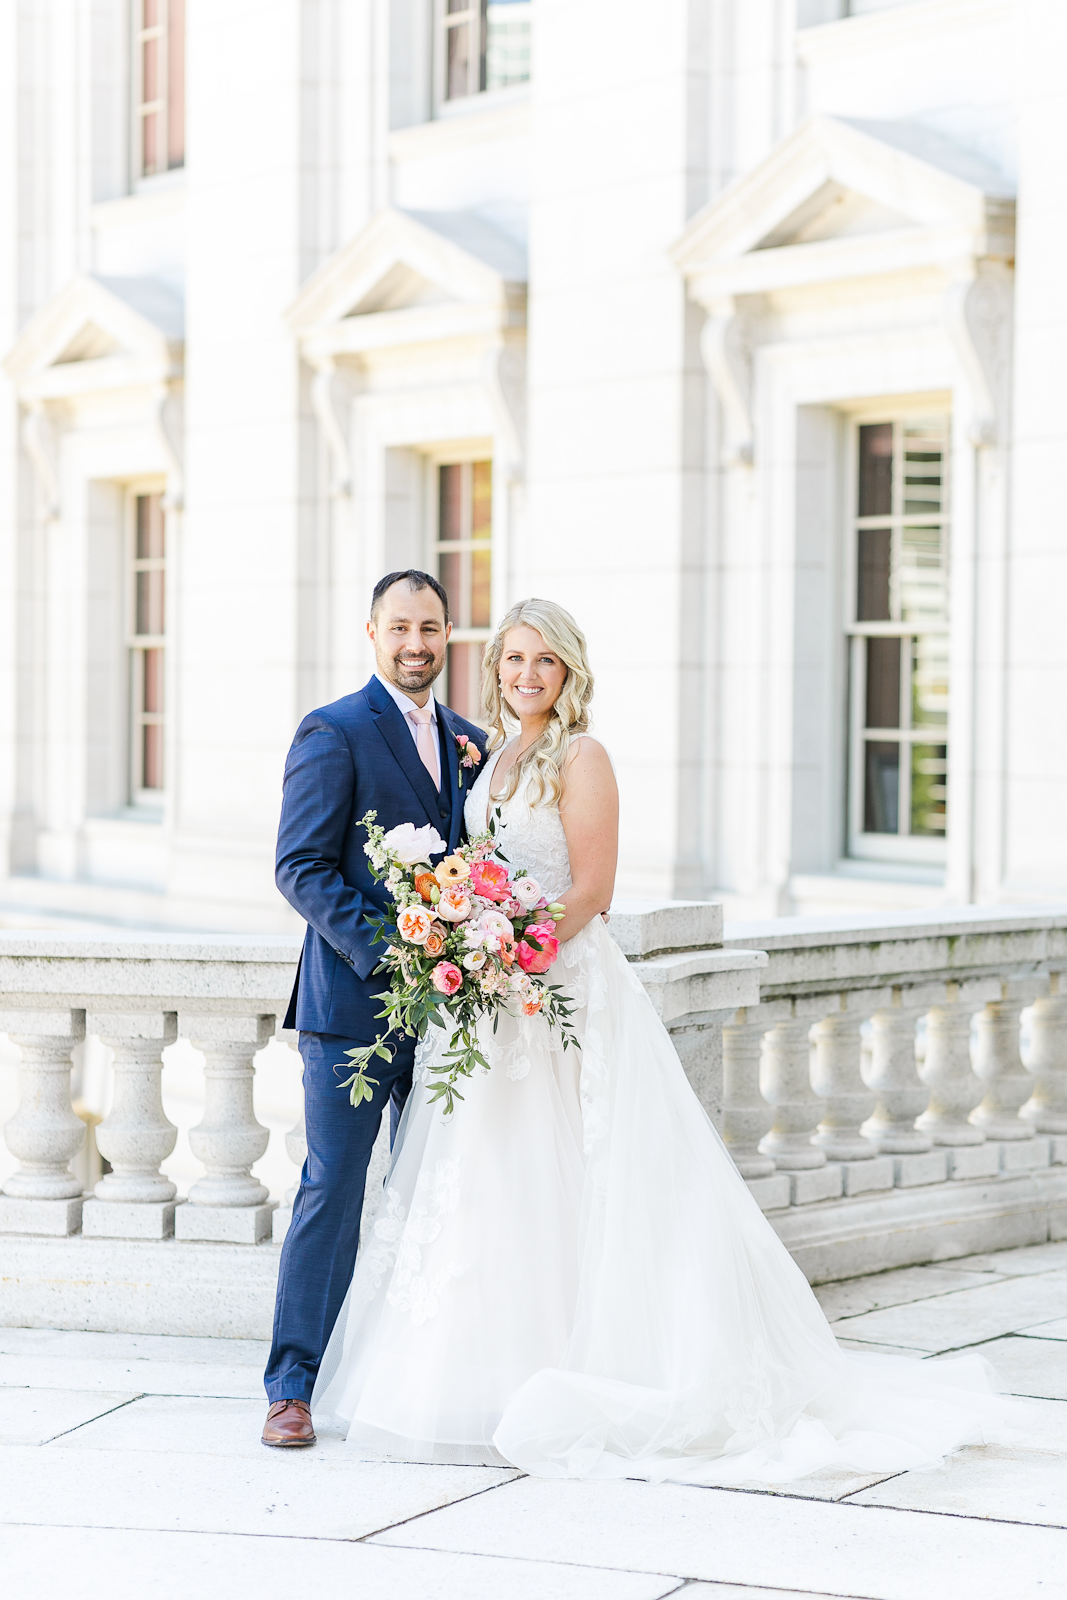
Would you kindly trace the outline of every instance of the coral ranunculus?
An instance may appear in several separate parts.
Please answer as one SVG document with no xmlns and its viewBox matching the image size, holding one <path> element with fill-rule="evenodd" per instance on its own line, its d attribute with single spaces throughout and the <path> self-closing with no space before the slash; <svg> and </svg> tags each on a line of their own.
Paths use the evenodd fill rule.
<svg viewBox="0 0 1067 1600">
<path fill-rule="evenodd" d="M 461 986 L 463 979 L 462 971 L 451 962 L 442 961 L 435 966 L 431 974 L 431 980 L 435 988 L 440 992 L 449 996 L 453 995 Z"/>
<path fill-rule="evenodd" d="M 557 958 L 559 950 L 559 940 L 555 935 L 553 925 L 533 924 L 525 930 L 524 938 L 518 944 L 516 953 L 519 964 L 526 973 L 545 973 Z M 526 941 L 531 939 L 536 940 L 539 948 Z"/>
<path fill-rule="evenodd" d="M 405 906 L 397 915 L 397 928 L 402 938 L 408 942 L 419 945 L 424 944 L 431 929 L 433 920 L 429 912 L 419 907 Z"/>
<path fill-rule="evenodd" d="M 470 883 L 475 893 L 486 899 L 498 902 L 511 898 L 511 891 L 507 869 L 498 863 L 490 861 L 474 862 L 471 867 Z"/>
<path fill-rule="evenodd" d="M 414 879 L 414 886 L 424 901 L 430 902 L 432 897 L 432 891 L 438 889 L 438 882 L 434 873 L 428 871 L 417 874 Z"/>
</svg>

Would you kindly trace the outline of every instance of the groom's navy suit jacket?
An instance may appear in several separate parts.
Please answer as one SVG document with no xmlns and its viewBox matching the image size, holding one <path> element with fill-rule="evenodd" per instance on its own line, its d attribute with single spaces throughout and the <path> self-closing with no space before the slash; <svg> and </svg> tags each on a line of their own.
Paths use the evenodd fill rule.
<svg viewBox="0 0 1067 1600">
<path fill-rule="evenodd" d="M 383 883 L 375 882 L 364 849 L 368 836 L 358 822 L 368 810 L 376 810 L 378 823 L 388 829 L 408 821 L 416 826 L 432 823 L 453 851 L 461 838 L 464 800 L 478 770 L 465 769 L 460 789 L 456 733 L 466 734 L 484 755 L 485 732 L 437 703 L 443 775 L 440 793 L 422 762 L 403 714 L 374 676 L 362 690 L 308 714 L 298 728 L 286 761 L 276 863 L 276 882 L 282 894 L 308 923 L 296 982 L 284 1025 L 301 1031 L 373 1039 L 382 1025 L 377 1019 L 383 978 L 370 979 L 385 950 L 366 919 L 392 907 Z"/>
</svg>

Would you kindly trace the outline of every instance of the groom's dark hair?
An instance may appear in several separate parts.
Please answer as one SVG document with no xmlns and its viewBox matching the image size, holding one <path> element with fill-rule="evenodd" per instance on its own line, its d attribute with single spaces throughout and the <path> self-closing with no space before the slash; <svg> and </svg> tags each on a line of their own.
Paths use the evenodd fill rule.
<svg viewBox="0 0 1067 1600">
<path fill-rule="evenodd" d="M 440 600 L 443 608 L 446 625 L 449 621 L 449 605 L 446 591 L 439 581 L 431 575 L 418 569 L 407 569 L 389 573 L 380 579 L 373 589 L 370 611 L 371 621 L 375 620 L 381 601 L 388 589 L 397 582 L 406 581 L 413 593 L 428 587 L 433 590 Z"/>
</svg>

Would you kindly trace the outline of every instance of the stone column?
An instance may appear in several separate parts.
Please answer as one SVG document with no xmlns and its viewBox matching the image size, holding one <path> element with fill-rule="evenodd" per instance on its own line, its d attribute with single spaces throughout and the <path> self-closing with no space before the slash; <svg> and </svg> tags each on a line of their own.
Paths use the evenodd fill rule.
<svg viewBox="0 0 1067 1600">
<path fill-rule="evenodd" d="M 984 1098 L 971 1114 L 970 1121 L 990 1139 L 1012 1141 L 1032 1139 L 1035 1130 L 1031 1122 L 1020 1119 L 1020 1108 L 1029 1098 L 1033 1082 L 1022 1062 L 1020 1052 L 1020 1017 L 1024 1004 L 1033 997 L 1033 987 L 1028 994 L 1009 980 L 1002 982 L 1002 999 L 988 1001 L 978 1016 L 974 1069 L 978 1079 L 987 1087 Z"/>
<path fill-rule="evenodd" d="M 177 1210 L 175 1217 L 176 1238 L 255 1244 L 270 1236 L 273 1205 L 267 1204 L 268 1190 L 251 1175 L 250 1166 L 264 1154 L 270 1133 L 255 1120 L 253 1108 L 254 1057 L 274 1033 L 275 1016 L 242 1016 L 182 1013 L 179 1030 L 205 1055 L 205 1114 L 189 1135 L 191 1150 L 208 1170 L 190 1189 L 188 1203 Z"/>
<path fill-rule="evenodd" d="M 905 1155 L 926 1153 L 932 1149 L 932 1137 L 916 1128 L 915 1119 L 927 1109 L 931 1094 L 919 1079 L 915 1053 L 915 1029 L 919 1011 L 902 1006 L 899 990 L 895 990 L 892 1007 L 881 1009 L 871 1016 L 872 1032 L 870 1066 L 865 1080 L 876 1096 L 875 1109 L 861 1130 L 882 1153 Z"/>
<path fill-rule="evenodd" d="M 935 1145 L 958 1147 L 985 1143 L 985 1133 L 969 1121 L 970 1113 L 982 1097 L 982 1085 L 972 1069 L 970 1047 L 972 1006 L 958 1001 L 958 984 L 946 984 L 946 1003 L 932 1008 L 927 1014 L 927 1038 L 925 1058 L 919 1076 L 931 1093 L 928 1108 L 917 1120 L 916 1127 L 930 1135 Z"/>
<path fill-rule="evenodd" d="M 1029 1071 L 1032 1076 L 1032 1093 L 1018 1114 L 1038 1133 L 1067 1134 L 1067 993 L 1061 993 L 1062 975 L 1054 972 L 1051 976 L 1052 993 L 1034 1002 L 1031 1014 L 1031 1041 Z"/>
<path fill-rule="evenodd" d="M 832 1160 L 845 1161 L 869 1160 L 877 1154 L 875 1145 L 863 1135 L 860 1125 L 873 1108 L 874 1096 L 863 1082 L 860 1070 L 861 1051 L 860 1016 L 848 1010 L 848 996 L 841 994 L 838 1009 L 817 1022 L 812 1031 L 814 1050 L 811 1072 L 813 1089 L 824 1105 L 814 1142 Z"/>
<path fill-rule="evenodd" d="M 161 1094 L 162 1050 L 177 1039 L 177 1016 L 172 1011 L 88 1014 L 86 1027 L 114 1052 L 112 1107 L 96 1131 L 96 1144 L 113 1169 L 95 1184 L 94 1198 L 85 1202 L 82 1231 L 88 1236 L 162 1239 L 173 1234 L 176 1185 L 159 1171 L 161 1161 L 173 1151 L 178 1132 L 164 1114 Z"/>
<path fill-rule="evenodd" d="M 758 1151 L 773 1157 L 777 1168 L 787 1171 L 800 1171 L 825 1166 L 827 1153 L 812 1143 L 823 1107 L 811 1088 L 810 1065 L 809 1020 L 797 1020 L 795 1016 L 772 1027 L 764 1036 L 759 1077 L 760 1092 L 774 1110 L 772 1126 L 759 1143 Z"/>
<path fill-rule="evenodd" d="M 735 1021 L 723 1028 L 723 1136 L 725 1144 L 741 1175 L 747 1179 L 766 1178 L 775 1172 L 775 1160 L 769 1155 L 760 1153 L 760 1141 L 770 1129 L 773 1121 L 773 1110 L 760 1094 L 760 1061 L 762 1036 L 765 1024 L 747 1019 L 758 1016 L 758 1008 L 742 1008 L 735 1013 Z"/>
<path fill-rule="evenodd" d="M 82 1221 L 82 1183 L 69 1166 L 85 1140 L 85 1125 L 71 1107 L 71 1056 L 74 1045 L 85 1036 L 85 1012 L 57 1009 L 48 1011 L 0 1011 L 0 1031 L 7 1032 L 21 1052 L 19 1108 L 3 1130 L 8 1150 L 20 1160 L 20 1167 L 7 1179 L 0 1197 L 0 1232 L 63 1236 L 76 1232 Z"/>
</svg>

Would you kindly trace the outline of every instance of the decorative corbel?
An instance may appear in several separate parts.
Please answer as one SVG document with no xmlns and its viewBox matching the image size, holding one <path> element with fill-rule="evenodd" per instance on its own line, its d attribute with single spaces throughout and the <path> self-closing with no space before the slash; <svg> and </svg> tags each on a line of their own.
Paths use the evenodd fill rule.
<svg viewBox="0 0 1067 1600">
<path fill-rule="evenodd" d="M 331 356 L 323 356 L 314 361 L 315 369 L 310 388 L 311 405 L 321 430 L 330 455 L 333 471 L 331 491 L 335 496 L 347 498 L 352 495 L 353 475 L 350 450 L 342 415 L 334 393 L 335 363 Z"/>
<path fill-rule="evenodd" d="M 483 370 L 498 434 L 505 446 L 504 472 L 510 483 L 523 477 L 525 450 L 526 376 L 525 348 L 517 343 L 501 341 L 485 352 Z"/>
<path fill-rule="evenodd" d="M 157 397 L 154 421 L 157 435 L 168 463 L 166 487 L 163 502 L 164 511 L 179 511 L 183 508 L 184 490 L 184 442 L 182 397 L 168 384 Z"/>
<path fill-rule="evenodd" d="M 25 418 L 22 431 L 23 442 L 37 478 L 44 502 L 44 521 L 59 521 L 61 512 L 61 489 L 57 445 L 55 433 L 43 401 L 33 401 Z"/>
<path fill-rule="evenodd" d="M 976 275 L 950 285 L 943 296 L 945 322 L 972 397 L 968 437 L 975 448 L 994 447 L 1004 442 L 1010 371 L 1013 296 L 1010 269 L 986 262 Z"/>
<path fill-rule="evenodd" d="M 751 465 L 754 457 L 754 435 L 752 409 L 752 356 L 750 332 L 744 317 L 738 314 L 730 301 L 727 308 L 715 308 L 702 329 L 700 341 L 701 354 L 723 409 L 725 420 L 725 435 L 722 452 L 723 465 Z"/>
</svg>

